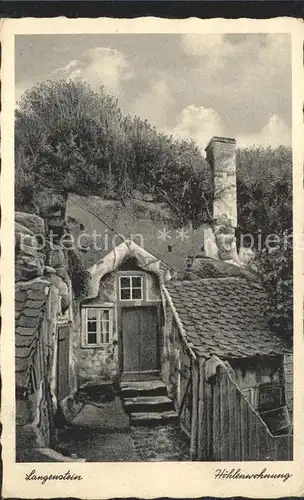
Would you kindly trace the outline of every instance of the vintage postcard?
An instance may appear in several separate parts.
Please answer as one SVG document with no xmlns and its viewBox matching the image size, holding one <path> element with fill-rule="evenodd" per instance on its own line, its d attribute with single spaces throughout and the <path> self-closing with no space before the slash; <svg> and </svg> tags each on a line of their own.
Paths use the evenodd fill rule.
<svg viewBox="0 0 304 500">
<path fill-rule="evenodd" d="M 83 499 L 230 496 L 277 498 L 304 494 L 303 329 L 303 27 L 300 19 L 230 20 L 98 19 L 57 19 L 2 20 L 2 172 L 1 176 L 2 232 L 2 328 L 1 343 L 4 498 L 74 497 Z"/>
</svg>

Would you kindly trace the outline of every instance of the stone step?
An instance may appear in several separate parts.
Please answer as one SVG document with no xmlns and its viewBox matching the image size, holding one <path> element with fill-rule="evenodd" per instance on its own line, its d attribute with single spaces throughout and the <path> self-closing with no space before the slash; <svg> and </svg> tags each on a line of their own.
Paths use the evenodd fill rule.
<svg viewBox="0 0 304 500">
<path fill-rule="evenodd" d="M 157 425 L 171 422 L 176 421 L 178 417 L 177 412 L 173 411 L 165 411 L 161 412 L 146 412 L 130 413 L 130 421 L 131 425 L 137 426 L 144 425 Z"/>
<path fill-rule="evenodd" d="M 152 381 L 128 382 L 121 382 L 120 387 L 122 394 L 123 398 L 133 397 L 138 396 L 166 396 L 167 392 L 166 385 L 160 380 L 150 380 Z"/>
<path fill-rule="evenodd" d="M 134 397 L 128 397 L 124 399 L 124 404 L 127 412 L 155 412 L 168 411 L 173 409 L 173 402 L 169 397 L 165 396 L 155 396 L 151 397 L 143 396 L 138 396 Z"/>
</svg>

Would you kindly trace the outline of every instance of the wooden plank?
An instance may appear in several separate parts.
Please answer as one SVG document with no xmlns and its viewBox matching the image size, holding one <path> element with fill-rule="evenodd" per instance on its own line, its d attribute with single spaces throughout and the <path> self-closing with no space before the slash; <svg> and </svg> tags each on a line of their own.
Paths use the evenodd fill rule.
<svg viewBox="0 0 304 500">
<path fill-rule="evenodd" d="M 252 461 L 253 459 L 254 461 L 253 443 L 254 435 L 253 435 L 252 416 L 252 411 L 249 411 L 248 414 L 248 421 L 247 425 L 248 431 L 248 460 Z"/>
<path fill-rule="evenodd" d="M 275 440 L 268 432 L 267 434 L 267 444 L 268 458 L 265 459 L 271 461 L 273 460 L 276 460 L 275 456 L 276 456 Z"/>
<path fill-rule="evenodd" d="M 57 368 L 57 395 L 58 401 L 60 401 L 69 394 L 70 390 L 69 389 L 69 327 L 68 325 L 58 326 L 58 348 L 57 352 L 58 357 Z"/>
<path fill-rule="evenodd" d="M 221 366 L 219 375 L 220 377 L 220 392 L 221 418 L 220 426 L 221 432 L 221 460 L 226 461 L 231 460 L 229 442 L 229 413 L 228 402 L 230 395 L 230 391 L 228 385 L 228 378 L 226 373 Z"/>
<path fill-rule="evenodd" d="M 229 393 L 228 402 L 229 419 L 228 428 L 228 435 L 230 454 L 231 460 L 236 460 L 236 452 L 235 448 L 236 434 L 236 426 L 235 428 L 236 423 L 235 419 L 236 405 L 236 391 L 234 386 L 228 378 L 228 389 Z"/>
<path fill-rule="evenodd" d="M 198 417 L 198 396 L 199 398 L 198 391 L 198 367 L 196 362 L 193 362 L 192 367 L 192 406 L 191 425 L 191 429 L 190 452 L 190 457 L 193 461 L 197 456 L 197 439 Z"/>
<path fill-rule="evenodd" d="M 122 308 L 122 320 L 123 342 L 123 353 L 124 371 L 128 372 L 141 371 L 140 360 L 140 341 L 141 319 L 141 311 L 137 308 Z"/>
<path fill-rule="evenodd" d="M 247 407 L 246 403 L 245 398 L 240 398 L 240 444 L 241 460 L 244 461 L 247 459 L 247 444 L 248 426 Z"/>
<path fill-rule="evenodd" d="M 213 388 L 210 382 L 206 382 L 205 393 L 205 398 L 206 420 L 206 460 L 210 461 L 214 459 L 213 450 L 213 428 L 212 424 L 213 422 L 212 418 L 213 414 Z"/>
<path fill-rule="evenodd" d="M 157 370 L 159 368 L 158 363 L 158 335 L 157 312 L 157 307 L 141 307 L 141 336 L 140 358 L 141 371 Z"/>
<path fill-rule="evenodd" d="M 216 462 L 221 460 L 221 442 L 220 425 L 221 417 L 220 396 L 219 377 L 217 373 L 216 377 L 215 382 L 213 386 L 213 418 L 212 422 L 213 426 L 212 438 L 213 458 Z"/>
<path fill-rule="evenodd" d="M 271 458 L 269 455 L 269 442 L 267 429 L 263 426 L 261 422 L 260 421 L 257 428 L 258 430 L 258 442 L 259 456 L 259 460 L 264 460 L 262 461 L 271 460 Z"/>
<path fill-rule="evenodd" d="M 205 390 L 204 367 L 204 359 L 199 358 L 199 371 L 198 404 L 198 441 L 197 456 L 198 460 L 207 460 L 206 445 L 207 439 L 207 423 L 205 407 Z"/>
<path fill-rule="evenodd" d="M 235 460 L 240 461 L 242 460 L 241 447 L 241 423 L 240 406 L 240 402 L 241 396 L 240 392 L 236 391 L 236 401 L 235 422 Z"/>
<path fill-rule="evenodd" d="M 253 414 L 253 419 L 256 432 L 256 453 L 255 460 L 260 460 L 260 424 L 261 424 L 256 414 L 254 412 Z"/>
</svg>

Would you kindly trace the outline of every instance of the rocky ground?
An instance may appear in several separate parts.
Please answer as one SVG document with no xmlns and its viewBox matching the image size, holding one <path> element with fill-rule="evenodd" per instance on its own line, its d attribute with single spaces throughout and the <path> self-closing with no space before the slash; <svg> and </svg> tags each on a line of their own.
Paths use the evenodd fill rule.
<svg viewBox="0 0 304 500">
<path fill-rule="evenodd" d="M 131 432 L 133 443 L 137 457 L 142 461 L 185 461 L 189 460 L 189 441 L 177 424 L 168 424 L 164 426 L 144 427 L 132 427 Z"/>
<path fill-rule="evenodd" d="M 56 449 L 67 456 L 72 456 L 85 459 L 89 462 L 107 462 L 126 461 L 130 462 L 147 461 L 189 461 L 189 441 L 177 424 L 160 425 L 151 427 L 147 426 L 131 427 L 127 416 L 118 396 L 112 402 L 104 404 L 92 403 L 85 405 L 69 427 L 62 429 L 59 434 L 59 443 Z"/>
</svg>

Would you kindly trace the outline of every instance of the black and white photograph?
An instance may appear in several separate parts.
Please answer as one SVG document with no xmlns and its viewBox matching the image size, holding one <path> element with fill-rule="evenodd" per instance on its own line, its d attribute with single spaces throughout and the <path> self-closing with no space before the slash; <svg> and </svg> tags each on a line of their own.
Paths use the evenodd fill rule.
<svg viewBox="0 0 304 500">
<path fill-rule="evenodd" d="M 217 35 L 50 35 L 16 36 L 15 43 L 16 110 L 15 115 L 15 214 L 16 258 L 15 262 L 16 436 L 17 461 L 35 461 L 71 459 L 89 461 L 225 461 L 292 460 L 292 312 L 292 161 L 291 138 L 291 42 L 289 34 L 237 34 Z"/>
<path fill-rule="evenodd" d="M 294 408 L 294 342 L 296 338 L 295 291 L 295 238 L 295 190 L 302 176 L 295 178 L 293 140 L 292 36 L 290 31 L 245 32 L 231 27 L 225 32 L 167 31 L 121 32 L 26 31 L 14 34 L 13 160 L 12 233 L 15 242 L 10 255 L 14 266 L 14 357 L 9 364 L 14 373 L 14 429 L 11 434 L 15 465 L 21 464 L 26 487 L 51 488 L 51 463 L 56 463 L 66 487 L 73 482 L 72 497 L 79 478 L 84 484 L 90 473 L 100 475 L 104 464 L 142 463 L 196 463 L 198 467 L 210 466 L 214 482 L 242 484 L 255 488 L 256 482 L 285 486 L 294 473 L 296 422 Z"/>
</svg>

